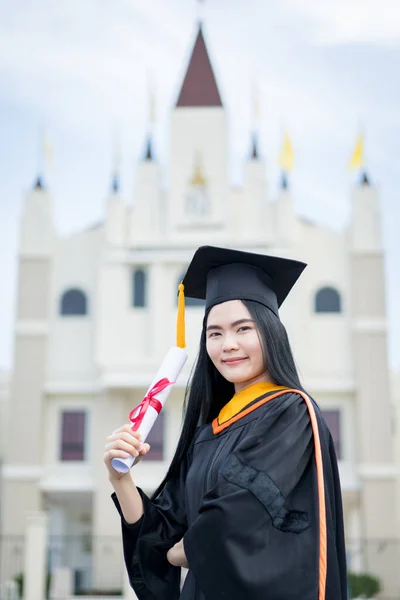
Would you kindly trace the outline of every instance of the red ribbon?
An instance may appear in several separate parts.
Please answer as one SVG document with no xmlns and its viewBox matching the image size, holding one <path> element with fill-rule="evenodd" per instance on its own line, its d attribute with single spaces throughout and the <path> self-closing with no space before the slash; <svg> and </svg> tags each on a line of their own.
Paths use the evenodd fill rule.
<svg viewBox="0 0 400 600">
<path fill-rule="evenodd" d="M 150 406 L 160 413 L 162 406 L 161 402 L 154 396 L 165 390 L 168 387 L 174 384 L 176 382 L 170 382 L 167 378 L 163 378 L 154 385 L 145 396 L 140 404 L 131 410 L 129 414 L 129 418 L 133 425 L 131 430 L 135 431 L 138 430 L 149 407 Z M 137 416 L 132 416 L 139 410 Z"/>
</svg>

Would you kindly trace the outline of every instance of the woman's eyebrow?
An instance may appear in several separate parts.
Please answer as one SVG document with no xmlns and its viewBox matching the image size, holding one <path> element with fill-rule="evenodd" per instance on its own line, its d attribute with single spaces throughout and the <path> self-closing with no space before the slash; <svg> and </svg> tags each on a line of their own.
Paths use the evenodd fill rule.
<svg viewBox="0 0 400 600">
<path fill-rule="evenodd" d="M 255 322 L 251 319 L 244 318 L 246 319 L 240 319 L 230 324 L 232 325 L 229 326 L 233 327 L 248 322 L 254 323 Z M 222 328 L 221 326 L 217 325 L 208 325 L 206 331 L 213 330 L 221 330 Z"/>
</svg>

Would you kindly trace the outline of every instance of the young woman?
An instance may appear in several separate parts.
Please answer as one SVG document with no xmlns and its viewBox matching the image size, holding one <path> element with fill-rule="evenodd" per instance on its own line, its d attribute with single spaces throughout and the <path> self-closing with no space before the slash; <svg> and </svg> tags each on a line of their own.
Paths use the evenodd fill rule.
<svg viewBox="0 0 400 600">
<path fill-rule="evenodd" d="M 318 407 L 304 391 L 299 380 L 287 335 L 277 311 L 306 265 L 296 261 L 214 247 L 202 247 L 196 252 L 184 280 L 186 296 L 207 299 L 197 363 L 187 389 L 183 427 L 175 455 L 165 478 L 151 499 L 135 486 L 130 473 L 122 476 L 111 467 L 113 457 L 144 457 L 150 449 L 127 424 L 108 437 L 104 458 L 114 490 L 113 498 L 121 517 L 125 561 L 131 584 L 140 600 L 343 600 L 347 599 L 345 553 L 341 496 L 336 457 L 331 437 Z M 180 592 L 181 566 L 190 569 Z"/>
</svg>

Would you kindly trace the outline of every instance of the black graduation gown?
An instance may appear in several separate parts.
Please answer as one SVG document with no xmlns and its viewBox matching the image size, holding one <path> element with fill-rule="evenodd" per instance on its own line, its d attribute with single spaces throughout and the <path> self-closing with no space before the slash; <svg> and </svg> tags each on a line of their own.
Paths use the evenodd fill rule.
<svg viewBox="0 0 400 600">
<path fill-rule="evenodd" d="M 190 453 L 182 467 L 179 480 L 168 484 L 154 503 L 140 490 L 144 505 L 144 515 L 137 523 L 129 525 L 124 521 L 115 493 L 113 499 L 121 515 L 124 556 L 130 582 L 140 600 L 324 600 L 347 600 L 346 569 L 341 495 L 337 464 L 332 438 L 317 406 L 313 403 L 318 425 L 324 472 L 327 550 L 326 555 L 326 584 L 324 593 L 319 592 L 320 568 L 320 530 L 317 475 L 313 433 L 308 409 L 302 397 L 295 393 L 286 393 L 263 404 L 216 435 L 210 423 L 199 428 Z M 166 553 L 182 536 L 190 569 L 180 593 L 181 569 L 168 564 Z M 254 400 L 250 406 L 273 394 L 268 393 Z"/>
</svg>

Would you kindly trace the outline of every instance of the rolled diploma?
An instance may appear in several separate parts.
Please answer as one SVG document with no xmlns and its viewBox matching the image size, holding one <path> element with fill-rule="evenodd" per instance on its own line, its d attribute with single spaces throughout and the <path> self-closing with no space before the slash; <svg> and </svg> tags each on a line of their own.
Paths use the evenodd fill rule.
<svg viewBox="0 0 400 600">
<path fill-rule="evenodd" d="M 156 383 L 166 377 L 171 383 L 175 383 L 188 357 L 186 350 L 178 347 L 172 347 L 168 352 L 159 370 L 147 391 L 147 393 L 151 390 Z M 153 407 L 149 406 L 143 418 L 143 420 L 138 430 L 141 434 L 142 442 L 145 441 L 152 427 L 158 416 L 158 412 Z M 122 473 L 126 473 L 131 469 L 136 459 L 132 456 L 128 458 L 116 458 L 112 459 L 111 464 L 116 471 Z M 164 406 L 173 386 L 172 384 L 155 396 L 160 402 Z M 139 409 L 133 416 L 135 417 L 139 411 Z"/>
</svg>

